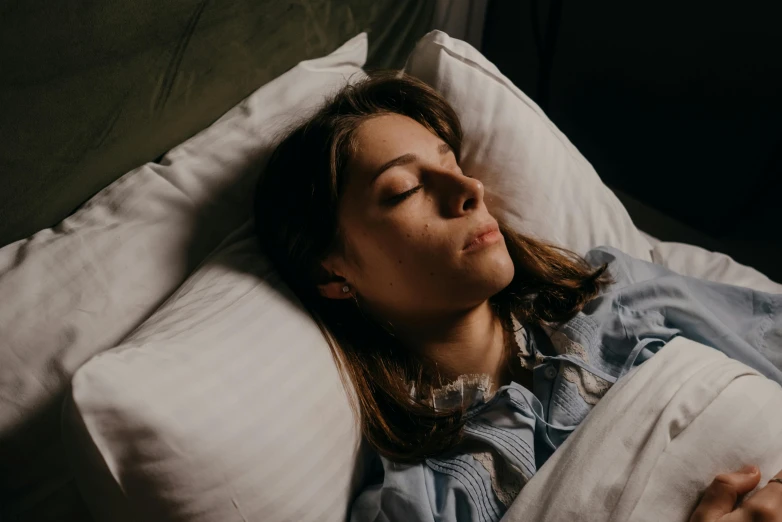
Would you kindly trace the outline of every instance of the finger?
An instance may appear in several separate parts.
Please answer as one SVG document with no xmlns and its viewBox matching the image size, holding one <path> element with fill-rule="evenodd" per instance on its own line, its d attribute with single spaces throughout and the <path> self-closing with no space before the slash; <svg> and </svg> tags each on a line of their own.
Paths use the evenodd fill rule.
<svg viewBox="0 0 782 522">
<path fill-rule="evenodd" d="M 763 492 L 763 496 L 782 497 L 782 483 L 776 482 L 777 481 L 772 482 L 771 480 L 778 479 L 782 479 L 782 471 L 778 472 L 765 486 L 756 492 L 752 497 L 759 495 Z"/>
<path fill-rule="evenodd" d="M 739 496 L 744 494 L 756 487 L 760 479 L 759 470 L 753 466 L 746 466 L 737 472 L 721 474 L 716 477 L 711 484 L 707 487 L 699 504 L 689 522 L 712 522 L 733 511 Z"/>
<path fill-rule="evenodd" d="M 759 490 L 750 498 L 744 501 L 741 508 L 754 515 L 756 519 L 762 520 L 766 520 L 771 518 L 762 518 L 771 514 L 779 515 L 782 511 L 782 485 L 778 482 L 768 482 L 764 487 Z M 772 478 L 782 479 L 782 470 Z"/>
<path fill-rule="evenodd" d="M 782 480 L 782 471 L 781 471 L 777 473 L 771 480 L 778 479 Z M 782 483 L 776 482 L 771 482 L 768 484 L 776 484 L 780 487 L 782 487 Z"/>
</svg>

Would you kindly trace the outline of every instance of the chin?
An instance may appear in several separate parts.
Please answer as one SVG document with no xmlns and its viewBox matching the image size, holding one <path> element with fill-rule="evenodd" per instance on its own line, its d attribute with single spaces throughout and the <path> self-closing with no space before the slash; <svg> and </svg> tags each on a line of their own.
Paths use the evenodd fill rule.
<svg viewBox="0 0 782 522">
<path fill-rule="evenodd" d="M 476 281 L 481 288 L 482 297 L 489 298 L 507 287 L 512 281 L 515 274 L 515 268 L 511 258 L 505 248 L 487 254 L 473 273 L 473 277 L 478 276 L 479 281 Z"/>
<path fill-rule="evenodd" d="M 496 274 L 496 283 L 499 291 L 508 286 L 513 280 L 515 273 L 515 267 L 510 257 L 506 251 L 505 258 L 497 263 Z"/>
</svg>

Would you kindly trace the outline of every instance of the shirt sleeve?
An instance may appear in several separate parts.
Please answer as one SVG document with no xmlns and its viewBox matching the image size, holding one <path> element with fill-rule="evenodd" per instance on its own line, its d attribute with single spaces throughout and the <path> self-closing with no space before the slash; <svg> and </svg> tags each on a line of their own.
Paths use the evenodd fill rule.
<svg viewBox="0 0 782 522">
<path fill-rule="evenodd" d="M 719 283 L 681 275 L 662 266 L 637 259 L 611 247 L 600 247 L 589 252 L 585 258 L 592 266 L 609 265 L 608 270 L 614 281 L 601 295 L 590 309 L 596 319 L 603 324 L 616 324 L 615 328 L 638 339 L 645 337 L 657 337 L 666 342 L 678 334 L 717 349 L 729 356 L 742 362 L 782 384 L 782 294 L 771 294 L 747 288 Z M 650 350 L 659 350 L 662 343 Z"/>
</svg>

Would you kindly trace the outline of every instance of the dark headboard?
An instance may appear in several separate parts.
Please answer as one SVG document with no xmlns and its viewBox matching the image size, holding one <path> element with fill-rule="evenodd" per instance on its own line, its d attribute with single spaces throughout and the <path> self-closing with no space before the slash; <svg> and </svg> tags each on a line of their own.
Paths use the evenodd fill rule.
<svg viewBox="0 0 782 522">
<path fill-rule="evenodd" d="M 60 221 L 86 200 L 128 170 L 157 157 L 211 123 L 248 94 L 302 60 L 329 53 L 357 32 L 368 31 L 370 46 L 369 67 L 400 67 L 417 39 L 430 28 L 434 1 L 424 0 L 237 0 L 225 3 L 214 0 L 151 0 L 84 2 L 73 0 L 8 0 L 0 4 L 0 183 L 0 247 Z"/>
</svg>

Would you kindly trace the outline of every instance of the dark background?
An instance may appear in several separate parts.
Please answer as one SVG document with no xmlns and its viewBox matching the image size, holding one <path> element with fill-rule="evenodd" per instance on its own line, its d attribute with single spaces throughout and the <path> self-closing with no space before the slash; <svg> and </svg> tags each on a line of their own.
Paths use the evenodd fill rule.
<svg viewBox="0 0 782 522">
<path fill-rule="evenodd" d="M 639 227 L 663 240 L 691 242 L 726 252 L 739 261 L 755 266 L 777 281 L 782 280 L 782 230 L 782 48 L 782 3 L 769 1 L 729 2 L 725 0 L 704 1 L 550 0 L 494 0 L 489 3 L 481 50 L 517 85 L 539 104 L 595 167 L 603 180 L 619 194 Z"/>
</svg>

